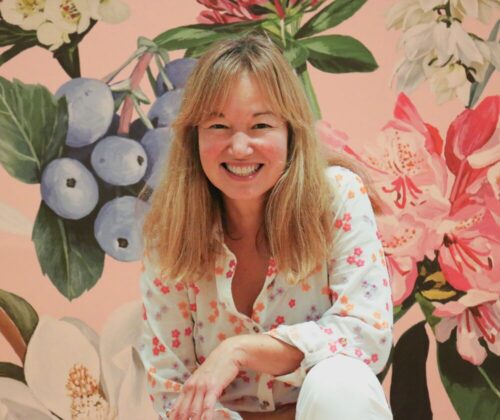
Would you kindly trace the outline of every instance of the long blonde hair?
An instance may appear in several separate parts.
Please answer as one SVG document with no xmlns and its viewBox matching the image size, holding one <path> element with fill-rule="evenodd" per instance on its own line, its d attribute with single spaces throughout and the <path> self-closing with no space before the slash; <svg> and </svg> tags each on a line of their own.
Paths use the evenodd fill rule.
<svg viewBox="0 0 500 420">
<path fill-rule="evenodd" d="M 181 108 L 171 127 L 172 133 L 170 148 L 161 181 L 151 197 L 151 206 L 143 225 L 145 256 L 159 266 L 164 278 L 186 281 L 213 276 L 216 258 L 223 250 L 223 237 L 213 234 L 225 214 L 221 194 L 207 178 L 202 168 L 199 155 L 197 126 L 212 112 L 222 108 L 236 78 L 245 71 L 256 77 L 274 112 L 283 117 L 288 125 L 288 152 L 286 169 L 267 196 L 263 229 L 268 248 L 279 269 L 291 284 L 307 277 L 330 253 L 333 216 L 331 210 L 333 192 L 325 175 L 326 165 L 335 163 L 351 167 L 341 155 L 328 161 L 320 146 L 314 126 L 314 120 L 307 98 L 298 78 L 280 50 L 271 41 L 254 32 L 239 38 L 217 42 L 199 59 L 186 84 Z"/>
</svg>

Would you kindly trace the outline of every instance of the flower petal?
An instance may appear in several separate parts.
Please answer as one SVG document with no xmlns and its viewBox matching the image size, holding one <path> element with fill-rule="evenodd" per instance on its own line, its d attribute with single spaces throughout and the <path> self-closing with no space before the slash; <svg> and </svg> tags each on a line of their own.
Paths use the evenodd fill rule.
<svg viewBox="0 0 500 420">
<path fill-rule="evenodd" d="M 486 349 L 479 343 L 479 338 L 481 335 L 477 328 L 474 321 L 470 318 L 470 331 L 467 327 L 466 322 L 466 316 L 461 316 L 460 325 L 457 331 L 457 349 L 462 358 L 475 365 L 481 365 L 484 361 L 487 355 Z"/>
<path fill-rule="evenodd" d="M 19 419 L 42 420 L 51 420 L 55 418 L 42 404 L 34 395 L 30 389 L 23 383 L 17 380 L 10 378 L 0 377 L 0 419 Z"/>
<path fill-rule="evenodd" d="M 115 24 L 120 23 L 127 19 L 130 15 L 130 11 L 129 6 L 121 1 L 117 0 L 105 0 L 101 2 L 99 8 L 99 13 L 101 20 L 107 23 Z"/>
<path fill-rule="evenodd" d="M 57 320 L 48 316 L 43 316 L 40 320 L 28 345 L 24 368 L 27 383 L 37 398 L 49 409 L 62 418 L 71 418 L 70 406 L 71 402 L 66 386 L 71 368 L 78 364 L 82 364 L 97 381 L 100 376 L 99 357 L 93 347 L 82 333 L 74 326 L 67 322 Z"/>
<path fill-rule="evenodd" d="M 103 389 L 111 406 L 116 406 L 119 398 L 119 391 L 129 366 L 132 362 L 132 347 L 138 346 L 142 325 L 142 307 L 140 301 L 135 301 L 122 306 L 115 311 L 108 319 L 103 328 L 99 345 L 102 365 L 103 382 L 102 380 Z"/>
<path fill-rule="evenodd" d="M 19 235 L 26 236 L 30 237 L 33 227 L 33 222 L 26 217 L 18 210 L 11 206 L 6 203 L 0 201 L 0 230 Z"/>
<path fill-rule="evenodd" d="M 435 336 L 437 341 L 442 343 L 448 340 L 450 336 L 452 331 L 457 325 L 457 321 L 455 317 L 445 318 L 441 319 L 439 323 L 435 327 Z"/>
<path fill-rule="evenodd" d="M 153 420 L 158 417 L 149 398 L 146 386 L 147 376 L 143 364 L 137 351 L 133 348 L 132 353 L 132 360 L 129 365 L 121 386 L 118 403 L 119 420 L 136 419 Z"/>
</svg>

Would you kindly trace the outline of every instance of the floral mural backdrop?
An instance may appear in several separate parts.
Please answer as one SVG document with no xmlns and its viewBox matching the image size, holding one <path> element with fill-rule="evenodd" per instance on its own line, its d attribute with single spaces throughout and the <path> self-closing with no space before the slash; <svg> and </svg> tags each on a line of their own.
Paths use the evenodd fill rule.
<svg viewBox="0 0 500 420">
<path fill-rule="evenodd" d="M 65 0 L 1 0 L 0 5 L 0 159 L 1 167 L 0 226 L 6 273 L 16 273 L 8 241 L 19 238 L 33 250 L 36 279 L 3 275 L 0 286 L 0 331 L 3 335 L 0 368 L 0 419 L 155 419 L 145 385 L 148 379 L 137 352 L 142 312 L 136 278 L 128 266 L 139 268 L 142 249 L 140 226 L 149 202 L 138 198 L 139 191 L 154 192 L 168 148 L 170 126 L 178 110 L 186 80 L 197 59 L 215 41 L 255 30 L 262 31 L 281 48 L 302 83 L 316 117 L 318 137 L 326 149 L 346 153 L 364 165 L 383 203 L 378 223 L 392 277 L 396 340 L 387 369 L 378 376 L 384 383 L 395 418 L 431 419 L 441 397 L 450 400 L 443 418 L 487 419 L 500 417 L 500 305 L 499 301 L 500 215 L 500 97 L 497 71 L 500 67 L 499 0 L 407 0 L 399 1 L 333 0 L 175 1 Z M 388 68 L 392 71 L 375 100 L 392 108 L 363 140 L 349 134 L 340 118 L 325 118 L 319 92 L 328 91 L 330 81 L 350 74 L 351 97 L 334 97 L 356 114 L 358 87 L 375 79 L 376 73 Z M 133 32 L 135 43 L 115 45 L 101 60 L 112 64 L 99 75 L 85 73 L 94 63 L 85 64 L 91 46 L 105 41 L 107 31 L 123 31 L 128 21 L 137 22 L 126 30 L 137 28 L 144 8 L 170 17 L 152 28 L 154 33 Z M 51 290 L 72 312 L 91 294 L 109 311 L 96 332 L 89 320 L 46 310 L 40 311 L 27 294 L 18 293 L 21 281 L 30 289 Z M 36 51 L 43 53 L 45 63 L 57 63 L 57 85 L 47 86 L 43 66 L 32 59 L 33 76 L 29 83 L 17 77 L 15 64 Z M 381 40 L 398 38 L 389 54 L 373 54 L 370 37 L 358 38 L 345 31 L 352 20 Z M 108 277 L 132 290 L 125 300 L 98 288 Z M 30 220 L 11 197 L 25 191 L 31 195 L 34 217 Z M 431 102 L 439 109 L 453 110 L 449 119 L 434 119 L 421 104 Z M 427 371 L 435 370 L 443 395 L 433 395 Z M 120 279 L 105 271 L 105 266 L 112 266 L 131 278 Z M 36 189 L 3 188 L 7 185 L 30 185 Z"/>
</svg>

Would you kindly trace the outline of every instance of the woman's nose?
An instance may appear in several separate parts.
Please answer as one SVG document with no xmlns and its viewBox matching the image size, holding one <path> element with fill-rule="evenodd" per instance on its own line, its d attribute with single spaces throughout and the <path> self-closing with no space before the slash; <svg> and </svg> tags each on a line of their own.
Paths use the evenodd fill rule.
<svg viewBox="0 0 500 420">
<path fill-rule="evenodd" d="M 230 145 L 229 150 L 229 154 L 230 154 L 236 157 L 239 157 L 251 155 L 253 152 L 253 148 L 251 142 L 251 138 L 242 132 L 237 132 L 232 136 Z"/>
</svg>

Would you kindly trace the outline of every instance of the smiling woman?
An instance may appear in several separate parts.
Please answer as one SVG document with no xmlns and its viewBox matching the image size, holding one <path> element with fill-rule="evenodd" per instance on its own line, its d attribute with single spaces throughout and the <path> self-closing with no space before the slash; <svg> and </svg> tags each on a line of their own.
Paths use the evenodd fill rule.
<svg viewBox="0 0 500 420">
<path fill-rule="evenodd" d="M 154 192 L 144 226 L 145 250 L 141 287 L 144 304 L 144 328 L 141 355 L 148 372 L 149 391 L 155 408 L 161 418 L 187 419 L 240 418 L 298 419 L 391 418 L 391 413 L 375 374 L 384 368 L 391 346 L 392 306 L 388 275 L 367 189 L 359 176 L 339 164 L 343 159 L 339 155 L 330 167 L 322 154 L 308 101 L 297 77 L 277 46 L 257 33 L 216 43 L 200 58 L 186 84 L 182 106 L 172 126 L 173 136 L 161 182 Z"/>
</svg>

